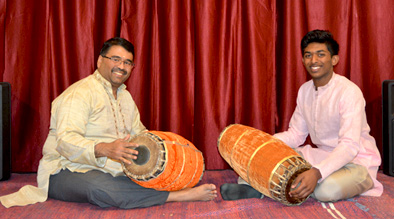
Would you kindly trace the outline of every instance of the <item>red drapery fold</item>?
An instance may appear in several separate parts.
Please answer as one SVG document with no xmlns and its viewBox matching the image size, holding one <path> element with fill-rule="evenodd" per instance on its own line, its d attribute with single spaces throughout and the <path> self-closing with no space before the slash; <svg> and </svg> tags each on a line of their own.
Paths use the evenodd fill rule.
<svg viewBox="0 0 394 219">
<path fill-rule="evenodd" d="M 307 31 L 314 29 L 328 29 L 333 33 L 340 45 L 340 63 L 335 69 L 336 73 L 347 76 L 361 88 L 365 96 L 368 121 L 379 148 L 383 148 L 381 137 L 381 82 L 394 77 L 394 59 L 390 52 L 394 49 L 392 37 L 394 29 L 394 4 L 389 0 L 373 1 L 337 0 L 303 1 L 281 0 L 239 0 L 231 1 L 221 0 L 211 1 L 189 0 L 151 0 L 147 1 L 127 0 L 104 1 L 98 0 L 88 1 L 68 0 L 54 1 L 46 0 L 26 1 L 0 0 L 0 29 L 4 34 L 0 36 L 0 72 L 2 81 L 10 82 L 12 87 L 12 172 L 29 172 L 37 170 L 42 148 L 48 132 L 51 101 L 72 83 L 92 73 L 103 42 L 113 36 L 121 36 L 131 41 L 136 47 L 135 59 L 136 67 L 126 84 L 138 105 L 143 123 L 151 130 L 171 131 L 184 136 L 203 152 L 207 169 L 223 169 L 229 167 L 217 151 L 217 140 L 221 131 L 231 123 L 240 123 L 255 127 L 271 134 L 286 129 L 294 108 L 298 89 L 308 78 L 301 61 L 300 40 Z"/>
</svg>

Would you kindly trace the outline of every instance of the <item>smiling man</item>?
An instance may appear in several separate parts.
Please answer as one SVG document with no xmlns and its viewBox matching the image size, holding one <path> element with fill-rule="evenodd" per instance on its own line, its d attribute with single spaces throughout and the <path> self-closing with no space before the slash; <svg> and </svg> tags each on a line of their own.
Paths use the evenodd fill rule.
<svg viewBox="0 0 394 219">
<path fill-rule="evenodd" d="M 28 185 L 21 188 L 19 192 L 0 197 L 0 201 L 5 207 L 20 206 L 45 201 L 48 197 L 69 202 L 85 202 L 104 207 L 117 207 L 126 209 L 153 206 L 175 201 L 208 201 L 217 197 L 215 184 L 204 184 L 197 187 L 172 192 L 162 191 L 142 187 L 129 179 L 123 172 L 121 161 L 131 165 L 130 159 L 137 159 L 138 151 L 131 148 L 139 146 L 128 141 L 130 135 L 138 134 L 146 130 L 140 119 L 139 111 L 124 83 L 129 77 L 134 67 L 134 46 L 128 41 L 122 38 L 112 38 L 104 43 L 97 61 L 97 70 L 91 75 L 73 84 L 54 100 L 52 104 L 49 134 L 43 148 L 43 157 L 40 161 L 37 178 L 38 187 Z"/>
<path fill-rule="evenodd" d="M 298 93 L 296 109 L 291 119 L 288 131 L 276 134 L 275 136 L 297 150 L 306 160 L 312 164 L 313 168 L 299 175 L 293 183 L 293 191 L 288 195 L 298 198 L 304 198 L 311 194 L 315 198 L 321 201 L 335 201 L 361 195 L 381 196 L 383 189 L 382 184 L 376 180 L 377 171 L 381 163 L 381 158 L 374 139 L 369 133 L 370 129 L 366 118 L 364 97 L 360 89 L 352 82 L 345 77 L 334 73 L 334 67 L 339 61 L 339 46 L 329 31 L 315 30 L 306 34 L 301 41 L 302 62 L 312 79 L 301 86 Z M 305 141 L 308 134 L 317 148 L 307 145 L 300 147 Z"/>
<path fill-rule="evenodd" d="M 323 43 L 314 42 L 309 44 L 304 48 L 303 53 L 303 58 L 302 60 L 306 69 L 311 77 L 312 77 L 313 83 L 316 89 L 327 84 L 331 79 L 334 72 L 333 71 L 334 66 L 339 62 L 339 56 L 329 51 L 327 45 Z"/>
<path fill-rule="evenodd" d="M 334 67 L 339 61 L 339 46 L 329 31 L 315 30 L 306 34 L 301 41 L 302 62 L 312 79 L 301 86 L 298 92 L 296 109 L 293 114 L 287 131 L 275 134 L 274 137 L 278 138 L 294 149 L 310 163 L 313 167 L 309 170 L 299 175 L 293 182 L 292 189 L 289 193 L 291 197 L 303 199 L 309 196 L 324 202 L 331 202 L 349 198 L 359 195 L 381 196 L 384 187 L 376 178 L 378 169 L 381 163 L 380 155 L 374 138 L 369 134 L 370 128 L 367 122 L 365 110 L 365 101 L 361 90 L 352 82 L 345 77 L 334 73 Z M 232 200 L 243 198 L 260 197 L 261 195 L 248 185 L 227 185 L 221 187 L 222 196 Z M 316 147 L 308 145 L 303 145 L 308 135 Z M 239 183 L 245 182 L 240 178 Z"/>
</svg>

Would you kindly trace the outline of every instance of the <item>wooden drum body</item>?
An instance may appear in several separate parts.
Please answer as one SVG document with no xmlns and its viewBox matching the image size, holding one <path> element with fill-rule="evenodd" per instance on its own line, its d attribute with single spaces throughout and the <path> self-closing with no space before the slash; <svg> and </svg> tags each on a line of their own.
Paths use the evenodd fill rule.
<svg viewBox="0 0 394 219">
<path fill-rule="evenodd" d="M 139 147 L 135 148 L 139 153 L 136 160 L 131 160 L 133 164 L 129 165 L 122 163 L 123 170 L 129 178 L 138 184 L 144 187 L 164 191 L 176 191 L 181 189 L 194 187 L 202 178 L 204 170 L 204 161 L 202 153 L 190 142 L 184 138 L 174 133 L 168 132 L 151 131 L 147 132 L 144 132 L 133 137 L 130 141 L 131 142 L 139 144 Z"/>
<path fill-rule="evenodd" d="M 305 161 L 302 157 L 286 144 L 278 139 L 262 131 L 243 125 L 235 124 L 229 126 L 222 131 L 218 140 L 218 148 L 221 155 L 229 164 L 237 174 L 250 184 L 254 188 L 265 195 L 286 205 L 298 205 L 304 202 L 307 198 L 301 200 L 293 198 L 288 195 L 292 183 L 299 174 L 311 168 L 311 165 Z"/>
</svg>

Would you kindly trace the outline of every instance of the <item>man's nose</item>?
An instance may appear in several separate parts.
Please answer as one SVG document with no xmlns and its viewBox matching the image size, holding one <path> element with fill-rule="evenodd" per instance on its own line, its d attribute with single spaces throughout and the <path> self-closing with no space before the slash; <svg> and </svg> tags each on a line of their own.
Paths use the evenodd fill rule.
<svg viewBox="0 0 394 219">
<path fill-rule="evenodd" d="M 122 69 L 125 69 L 125 61 L 122 61 L 122 60 L 118 63 L 118 67 Z"/>
<path fill-rule="evenodd" d="M 312 60 L 311 58 L 312 63 L 316 62 L 318 59 L 318 55 L 316 54 L 312 54 Z"/>
</svg>

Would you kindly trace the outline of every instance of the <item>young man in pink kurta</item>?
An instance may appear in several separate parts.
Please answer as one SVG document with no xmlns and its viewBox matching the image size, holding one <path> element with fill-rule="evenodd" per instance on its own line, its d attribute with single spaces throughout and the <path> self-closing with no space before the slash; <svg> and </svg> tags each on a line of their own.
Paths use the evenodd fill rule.
<svg viewBox="0 0 394 219">
<path fill-rule="evenodd" d="M 339 60 L 338 52 L 340 47 L 328 31 L 314 30 L 305 35 L 301 41 L 302 59 L 304 66 L 312 79 L 302 85 L 298 92 L 296 109 L 293 114 L 287 131 L 273 135 L 293 148 L 311 164 L 312 168 L 299 175 L 294 181 L 292 186 L 293 190 L 289 192 L 290 197 L 302 199 L 310 195 L 320 201 L 335 201 L 360 195 L 380 196 L 383 191 L 383 186 L 376 178 L 378 169 L 381 163 L 381 158 L 374 139 L 369 133 L 370 129 L 367 123 L 365 108 L 365 102 L 362 92 L 353 82 L 342 76 L 334 73 L 333 69 Z M 224 186 L 221 192 L 224 196 L 230 195 L 229 199 L 246 198 L 233 191 L 242 189 L 238 186 Z M 316 148 L 309 145 L 303 145 L 308 134 Z M 259 196 L 249 191 L 253 198 Z M 243 185 L 242 192 L 249 189 Z M 230 194 L 227 190 L 232 190 Z"/>
<path fill-rule="evenodd" d="M 315 30 L 310 32 L 302 39 L 301 46 L 303 57 L 302 61 L 312 79 L 301 86 L 298 93 L 297 105 L 290 122 L 289 130 L 275 135 L 291 147 L 295 148 L 314 168 L 301 174 L 294 181 L 293 186 L 300 184 L 295 190 L 290 192 L 290 196 L 297 198 L 304 198 L 313 192 L 312 196 L 322 201 L 335 201 L 348 198 L 361 194 L 375 196 L 381 196 L 384 187 L 376 179 L 377 172 L 381 162 L 381 158 L 374 139 L 369 133 L 370 129 L 367 123 L 365 109 L 365 102 L 362 92 L 353 82 L 342 76 L 335 74 L 333 69 L 339 60 L 338 52 L 340 47 L 328 31 Z M 307 145 L 298 149 L 305 141 L 308 134 L 317 148 Z"/>
</svg>

